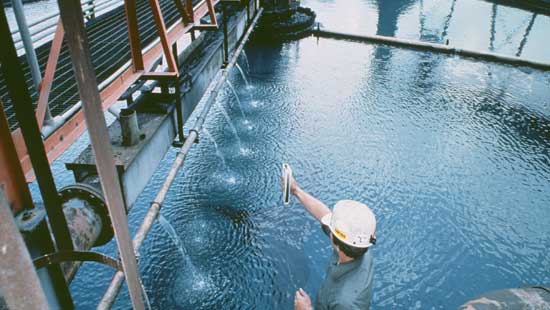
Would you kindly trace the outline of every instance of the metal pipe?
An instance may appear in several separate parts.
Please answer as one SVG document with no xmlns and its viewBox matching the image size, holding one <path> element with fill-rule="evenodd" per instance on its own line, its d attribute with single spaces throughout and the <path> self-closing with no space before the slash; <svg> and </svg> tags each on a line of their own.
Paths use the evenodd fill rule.
<svg viewBox="0 0 550 310">
<path fill-rule="evenodd" d="M 377 35 L 361 35 L 342 33 L 329 30 L 320 30 L 316 29 L 313 34 L 319 37 L 338 39 L 349 40 L 361 42 L 370 42 L 389 45 L 406 48 L 424 50 L 448 54 L 474 58 L 489 61 L 514 65 L 530 67 L 537 69 L 548 71 L 550 70 L 550 63 L 528 60 L 513 56 L 509 56 L 490 52 L 485 52 L 456 48 L 442 44 L 425 42 Z"/>
<path fill-rule="evenodd" d="M 38 91 L 41 80 L 41 75 L 39 66 L 36 54 L 33 45 L 32 39 L 26 20 L 23 9 L 22 0 L 12 0 L 13 10 L 17 23 L 21 38 L 22 39 L 26 55 L 27 61 L 29 65 L 32 77 L 36 91 L 37 89 Z"/>
<path fill-rule="evenodd" d="M 197 119 L 193 127 L 190 131 L 183 145 L 180 149 L 162 186 L 158 192 L 136 234 L 133 240 L 133 245 L 136 252 L 138 252 L 146 236 L 150 230 L 160 211 L 161 207 L 174 180 L 185 159 L 187 154 L 196 140 L 212 105 L 214 104 L 219 91 L 224 84 L 231 69 L 237 61 L 239 55 L 263 12 L 263 8 L 261 8 L 243 36 L 240 43 L 228 64 L 225 68 L 221 69 L 221 73 L 218 78 L 211 91 L 205 95 L 207 98 L 203 109 Z M 124 276 L 122 272 L 116 272 L 107 290 L 98 305 L 97 309 L 105 310 L 111 308 L 121 287 Z"/>
<path fill-rule="evenodd" d="M 57 20 L 51 20 L 53 21 L 47 23 L 41 27 L 36 29 L 33 29 L 30 33 L 31 37 L 35 37 L 37 34 L 45 31 L 57 25 Z M 14 39 L 14 43 L 15 41 L 17 43 L 22 42 L 21 36 L 19 32 L 17 32 L 13 35 Z M 34 44 L 37 40 L 33 38 L 33 42 Z M 30 26 L 29 29 L 31 28 Z"/>
<path fill-rule="evenodd" d="M 20 34 L 23 44 L 28 65 L 30 69 L 32 78 L 36 91 L 38 92 L 42 78 L 36 54 L 33 46 L 33 42 L 30 33 L 23 10 L 22 0 L 12 0 L 13 7 L 13 11 L 16 18 Z M 52 115 L 48 105 L 47 107 L 44 119 L 46 123 L 52 119 Z"/>
<path fill-rule="evenodd" d="M 49 19 L 56 17 L 58 17 L 58 12 L 55 12 L 41 19 L 39 19 L 29 24 L 28 25 L 29 28 L 31 28 Z M 15 29 L 11 31 L 12 36 L 13 35 L 17 35 L 15 34 L 19 33 L 19 29 Z"/>
<path fill-rule="evenodd" d="M 131 146 L 135 145 L 139 142 L 140 138 L 140 131 L 138 123 L 137 114 L 135 110 L 127 108 L 122 108 L 119 115 L 119 120 L 121 128 L 121 137 L 122 139 L 121 144 L 125 146 Z"/>
</svg>

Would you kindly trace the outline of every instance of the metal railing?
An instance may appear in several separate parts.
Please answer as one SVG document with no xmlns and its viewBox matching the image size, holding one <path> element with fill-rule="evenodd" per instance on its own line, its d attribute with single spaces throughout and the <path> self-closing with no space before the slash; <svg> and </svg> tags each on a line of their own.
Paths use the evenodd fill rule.
<svg viewBox="0 0 550 310">
<path fill-rule="evenodd" d="M 28 24 L 30 34 L 34 47 L 35 48 L 51 40 L 55 32 L 59 17 L 59 11 L 45 16 Z M 81 2 L 83 14 L 86 21 L 91 20 L 119 6 L 124 4 L 124 0 L 86 0 Z M 24 54 L 24 43 L 18 28 L 11 31 L 11 34 L 14 40 L 18 54 Z"/>
</svg>

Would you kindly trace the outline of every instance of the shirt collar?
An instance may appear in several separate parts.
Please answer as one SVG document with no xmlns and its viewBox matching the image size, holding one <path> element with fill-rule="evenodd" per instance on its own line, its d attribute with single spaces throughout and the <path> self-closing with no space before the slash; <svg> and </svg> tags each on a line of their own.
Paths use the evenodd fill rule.
<svg viewBox="0 0 550 310">
<path fill-rule="evenodd" d="M 363 255 L 361 257 L 345 263 L 338 263 L 338 257 L 336 254 L 336 259 L 332 259 L 330 268 L 331 266 L 330 276 L 335 280 L 337 280 L 343 276 L 351 271 L 357 269 L 361 264 L 363 259 Z"/>
</svg>

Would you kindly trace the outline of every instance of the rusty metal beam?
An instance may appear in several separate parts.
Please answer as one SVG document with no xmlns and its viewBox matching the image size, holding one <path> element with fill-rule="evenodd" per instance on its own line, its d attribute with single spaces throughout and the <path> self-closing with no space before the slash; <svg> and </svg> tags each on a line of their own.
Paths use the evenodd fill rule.
<svg viewBox="0 0 550 310">
<path fill-rule="evenodd" d="M 140 39 L 139 34 L 138 23 L 136 13 L 136 0 L 124 0 L 129 37 L 129 41 L 130 45 L 133 64 L 135 71 L 139 71 L 144 70 L 143 57 L 142 52 L 140 46 Z"/>
<path fill-rule="evenodd" d="M 170 45 L 167 34 L 166 28 L 158 0 L 149 0 L 149 3 L 152 10 L 153 16 L 157 29 L 158 34 L 161 42 L 165 58 L 166 58 L 168 68 L 170 72 L 178 72 L 178 68 L 175 60 L 171 52 Z"/>
<path fill-rule="evenodd" d="M 180 15 L 183 24 L 185 25 L 189 24 L 194 23 L 194 20 L 192 0 L 186 0 L 186 4 L 185 5 L 181 2 L 184 0 L 174 0 L 175 5 L 177 10 Z"/>
<path fill-rule="evenodd" d="M 0 190 L 0 217 L 2 221 L 0 228 L 0 287 L 2 288 L 0 298 L 4 299 L 8 309 L 50 309 L 46 297 L 39 280 L 26 245 L 14 221 L 12 213 L 1 189 Z"/>
<path fill-rule="evenodd" d="M 92 64 L 88 41 L 84 26 L 84 22 L 79 0 L 58 0 L 61 19 L 66 30 L 67 39 L 79 92 L 86 121 L 88 125 L 90 138 L 96 161 L 96 166 L 100 177 L 102 190 L 105 196 L 117 242 L 118 248 L 127 282 L 131 300 L 134 308 L 139 310 L 144 309 L 144 303 L 138 269 L 133 247 L 131 242 L 127 219 L 119 179 L 117 175 L 113 154 L 109 138 L 108 131 L 104 117 L 101 99 L 94 69 Z"/>
<path fill-rule="evenodd" d="M 215 12 L 214 6 L 212 2 L 212 0 L 206 0 L 207 8 L 208 8 L 208 12 L 211 22 L 210 24 L 206 24 L 200 23 L 198 24 L 194 23 L 193 31 L 194 30 L 217 30 L 218 28 L 218 24 Z"/>
<path fill-rule="evenodd" d="M 188 16 L 192 17 L 191 18 L 191 22 L 194 23 L 196 19 L 195 20 L 194 12 L 193 1 L 191 0 L 186 0 L 186 3 L 185 8 L 187 12 Z"/>
<path fill-rule="evenodd" d="M 213 25 L 218 25 L 215 12 L 214 6 L 212 2 L 212 0 L 206 0 L 207 5 L 212 26 Z"/>
<path fill-rule="evenodd" d="M 48 108 L 49 95 L 51 90 L 58 61 L 61 50 L 62 42 L 63 44 L 64 31 L 62 25 L 60 21 L 58 21 L 54 37 L 52 41 L 49 55 L 45 71 L 44 76 L 40 84 L 39 90 L 39 96 L 36 111 L 36 116 L 39 128 L 43 128 L 42 127 Z"/>
<path fill-rule="evenodd" d="M 0 167 L 4 167 L 0 171 L 0 188 L 4 190 L 8 204 L 11 206 L 13 212 L 16 213 L 25 208 L 30 208 L 34 207 L 30 193 L 22 170 L 17 155 L 10 131 L 9 126 L 2 103 L 0 101 Z"/>
</svg>

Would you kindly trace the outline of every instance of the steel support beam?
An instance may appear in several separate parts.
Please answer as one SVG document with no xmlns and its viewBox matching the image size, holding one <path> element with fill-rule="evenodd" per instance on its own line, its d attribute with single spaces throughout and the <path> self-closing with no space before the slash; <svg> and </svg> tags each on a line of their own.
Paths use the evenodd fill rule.
<svg viewBox="0 0 550 310">
<path fill-rule="evenodd" d="M 0 50 L 0 61 L 9 94 L 12 100 L 15 104 L 13 106 L 30 158 L 38 183 L 39 187 L 46 209 L 48 215 L 48 219 L 54 236 L 56 245 L 59 250 L 73 250 L 73 245 L 62 209 L 61 200 L 56 187 L 45 150 L 40 131 L 37 124 L 31 98 L 27 89 L 24 76 L 17 55 L 11 35 L 4 9 L 2 4 L 0 4 L 1 11 L 0 16 L 0 44 L 2 47 Z"/>
<path fill-rule="evenodd" d="M 0 302 L 2 298 L 9 309 L 48 309 L 49 307 L 47 300 L 37 275 L 26 245 L 14 221 L 12 213 L 1 189 L 0 190 L 0 218 L 2 222 L 0 226 L 0 266 L 0 285 L 1 289 Z"/>
<path fill-rule="evenodd" d="M 65 30 L 79 92 L 82 102 L 83 111 L 89 130 L 90 139 L 95 156 L 98 173 L 100 177 L 102 190 L 105 196 L 117 242 L 119 253 L 126 278 L 133 307 L 139 310 L 144 309 L 144 303 L 138 269 L 134 251 L 131 241 L 119 179 L 117 175 L 113 154 L 103 113 L 102 100 L 99 92 L 96 75 L 92 64 L 87 35 L 85 31 L 83 17 L 79 0 L 58 0 L 60 14 Z"/>
</svg>

